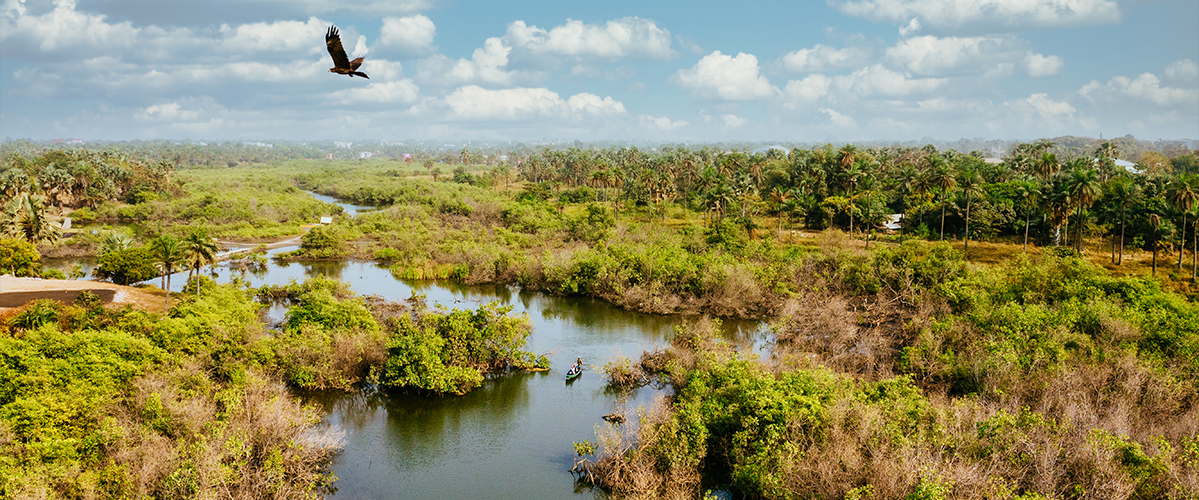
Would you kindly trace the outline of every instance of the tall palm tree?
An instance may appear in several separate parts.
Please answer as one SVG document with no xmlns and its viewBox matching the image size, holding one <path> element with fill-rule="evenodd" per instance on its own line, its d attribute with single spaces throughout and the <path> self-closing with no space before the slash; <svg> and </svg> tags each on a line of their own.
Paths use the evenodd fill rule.
<svg viewBox="0 0 1199 500">
<path fill-rule="evenodd" d="M 150 254 L 159 266 L 162 278 L 163 288 L 166 292 L 166 301 L 164 309 L 164 313 L 169 311 L 170 297 L 170 279 L 176 265 L 184 259 L 183 247 L 177 239 L 169 235 L 161 235 L 150 242 Z"/>
<path fill-rule="evenodd" d="M 1027 247 L 1029 232 L 1031 210 L 1035 207 L 1035 201 L 1040 197 L 1040 188 L 1038 183 L 1027 177 L 1016 182 L 1016 190 L 1019 197 L 1024 200 L 1026 217 L 1025 224 L 1025 232 L 1022 252 L 1027 252 Z"/>
<path fill-rule="evenodd" d="M 847 144 L 838 151 L 839 163 L 842 169 L 848 169 L 857 162 L 856 161 L 859 149 L 851 144 Z"/>
<path fill-rule="evenodd" d="M 1110 198 L 1115 206 L 1119 211 L 1120 232 L 1118 258 L 1112 260 L 1116 265 L 1122 265 L 1122 261 L 1126 221 L 1125 214 L 1128 206 L 1132 205 L 1139 198 L 1141 191 L 1141 187 L 1127 177 L 1121 176 L 1111 179 L 1108 183 Z M 1115 239 L 1114 230 L 1113 232 L 1113 242 Z"/>
<path fill-rule="evenodd" d="M 1158 214 L 1149 214 L 1149 221 L 1153 229 L 1152 256 L 1152 270 L 1151 274 L 1155 276 L 1157 265 L 1158 241 L 1158 229 L 1160 225 L 1160 218 Z"/>
<path fill-rule="evenodd" d="M 214 239 L 208 237 L 206 232 L 200 229 L 193 229 L 182 242 L 183 254 L 189 269 L 189 280 L 194 276 L 198 276 L 201 268 L 206 265 L 216 262 L 216 255 L 220 249 Z M 197 279 L 195 293 L 198 293 L 199 283 Z"/>
<path fill-rule="evenodd" d="M 853 238 L 854 228 L 854 214 L 855 210 L 854 199 L 854 195 L 858 185 L 866 176 L 866 172 L 856 163 L 850 163 L 845 169 L 842 174 L 846 188 L 846 196 L 849 200 L 850 237 Z M 855 153 L 855 148 L 848 144 L 842 149 L 843 157 L 842 155 L 843 162 L 846 157 L 852 157 Z M 849 149 L 849 153 L 844 152 Z"/>
<path fill-rule="evenodd" d="M 781 241 L 781 234 L 782 218 L 783 212 L 788 202 L 792 198 L 792 193 L 788 190 L 784 190 L 779 187 L 774 187 L 770 194 L 770 198 L 772 209 L 777 216 L 778 220 L 777 238 Z"/>
<path fill-rule="evenodd" d="M 942 209 L 941 218 L 940 239 L 943 240 L 944 232 L 944 228 L 945 212 L 948 193 L 956 187 L 957 183 L 956 178 L 951 167 L 938 156 L 934 155 L 929 157 L 930 168 L 930 185 L 940 189 Z"/>
<path fill-rule="evenodd" d="M 921 182 L 920 173 L 911 163 L 904 162 L 901 166 L 895 182 L 895 187 L 899 195 L 902 202 L 903 211 L 901 215 L 901 223 L 902 232 L 906 234 L 906 213 L 910 207 L 908 206 L 907 197 L 918 190 Z"/>
<path fill-rule="evenodd" d="M 1070 197 L 1074 202 L 1078 212 L 1077 242 L 1075 248 L 1078 252 L 1082 253 L 1084 223 L 1083 219 L 1085 210 L 1091 206 L 1100 194 L 1101 186 L 1098 180 L 1098 173 L 1095 169 L 1080 168 L 1077 164 L 1070 174 L 1067 186 Z"/>
<path fill-rule="evenodd" d="M 1181 226 L 1178 265 L 1178 270 L 1182 270 L 1182 257 L 1185 244 L 1185 231 L 1188 212 L 1193 208 L 1199 196 L 1199 175 L 1189 174 L 1184 173 L 1171 181 L 1166 190 L 1167 198 L 1183 216 L 1183 221 Z"/>
<path fill-rule="evenodd" d="M 968 245 L 970 238 L 969 227 L 971 202 L 973 197 L 982 193 L 982 179 L 978 172 L 972 169 L 962 171 L 958 183 L 966 197 L 966 209 L 965 224 L 966 230 L 965 237 L 964 252 L 968 259 Z"/>
</svg>

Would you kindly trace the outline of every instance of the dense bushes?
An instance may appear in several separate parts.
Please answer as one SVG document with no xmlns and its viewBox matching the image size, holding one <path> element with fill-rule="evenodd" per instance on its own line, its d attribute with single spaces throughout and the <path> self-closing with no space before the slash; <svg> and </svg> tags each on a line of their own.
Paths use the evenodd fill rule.
<svg viewBox="0 0 1199 500">
<path fill-rule="evenodd" d="M 453 310 L 448 312 L 425 311 L 423 306 L 392 321 L 387 344 L 387 359 L 379 379 L 381 384 L 391 387 L 420 389 L 440 393 L 464 393 L 480 385 L 483 379 L 483 372 L 507 368 L 526 369 L 548 369 L 548 359 L 522 350 L 531 328 L 527 317 L 510 317 L 511 306 L 501 306 L 494 302 L 482 306 L 476 311 Z"/>
<path fill-rule="evenodd" d="M 85 498 L 189 498 L 206 491 L 222 491 L 232 498 L 314 498 L 330 479 L 323 471 L 338 444 L 335 437 L 308 433 L 318 416 L 301 406 L 272 375 L 270 352 L 255 348 L 264 331 L 256 316 L 258 306 L 236 287 L 220 287 L 205 282 L 200 291 L 175 307 L 168 318 L 124 309 L 106 309 L 94 304 L 63 306 L 52 302 L 36 303 L 2 322 L 7 334 L 0 336 L 0 496 L 7 498 L 46 497 Z M 37 321 L 12 321 L 23 316 L 41 318 Z"/>
</svg>

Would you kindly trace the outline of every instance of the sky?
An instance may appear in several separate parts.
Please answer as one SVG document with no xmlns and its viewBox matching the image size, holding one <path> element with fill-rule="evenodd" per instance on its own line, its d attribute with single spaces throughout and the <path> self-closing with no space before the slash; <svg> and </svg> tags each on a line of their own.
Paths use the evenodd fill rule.
<svg viewBox="0 0 1199 500">
<path fill-rule="evenodd" d="M 965 138 L 1028 140 L 1062 135 L 1172 139 L 1199 139 L 1199 0 L 1025 0 L 629 1 L 528 0 L 517 2 L 437 0 L 0 0 L 0 136 L 16 139 L 375 140 L 656 141 L 665 143 L 955 140 Z M 365 79 L 334 74 L 323 39 L 328 26 L 336 24 L 349 55 L 365 55 Z"/>
</svg>

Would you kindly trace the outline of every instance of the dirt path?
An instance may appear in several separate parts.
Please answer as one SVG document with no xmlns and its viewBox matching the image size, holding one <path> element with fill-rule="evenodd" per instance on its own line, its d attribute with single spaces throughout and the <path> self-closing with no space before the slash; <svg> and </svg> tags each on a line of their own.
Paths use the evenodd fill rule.
<svg viewBox="0 0 1199 500">
<path fill-rule="evenodd" d="M 10 275 L 2 275 L 0 279 L 0 313 L 22 306 L 31 301 L 41 299 L 53 299 L 68 305 L 83 291 L 90 291 L 97 294 L 107 304 L 129 304 L 137 309 L 161 313 L 164 303 L 166 293 L 160 290 L 131 287 L 104 282 L 79 280 L 62 280 L 31 278 L 16 278 Z"/>
<path fill-rule="evenodd" d="M 298 235 L 290 238 L 269 243 L 264 243 L 250 244 L 217 240 L 218 244 L 227 247 L 237 247 L 232 250 L 219 253 L 217 257 L 219 261 L 234 259 L 241 254 L 250 252 L 261 246 L 269 250 L 289 246 L 297 246 L 301 244 L 302 235 Z"/>
</svg>

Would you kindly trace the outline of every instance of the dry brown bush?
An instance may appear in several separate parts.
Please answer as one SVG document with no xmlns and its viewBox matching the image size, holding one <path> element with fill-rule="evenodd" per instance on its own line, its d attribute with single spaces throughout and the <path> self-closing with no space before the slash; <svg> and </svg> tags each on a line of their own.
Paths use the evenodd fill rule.
<svg viewBox="0 0 1199 500">
<path fill-rule="evenodd" d="M 129 476 L 128 492 L 133 497 L 173 498 L 179 497 L 252 499 L 308 499 L 320 494 L 310 487 L 324 483 L 323 475 L 332 455 L 341 445 L 340 437 L 312 426 L 320 419 L 314 409 L 302 407 L 290 394 L 282 383 L 264 374 L 246 371 L 244 384 L 215 386 L 196 392 L 195 381 L 203 377 L 195 364 L 164 372 L 152 373 L 135 380 L 133 394 L 128 403 L 114 408 L 119 437 L 109 444 L 108 454 L 116 464 L 127 468 Z M 156 398 L 161 401 L 168 427 L 147 420 L 147 403 Z"/>
</svg>

